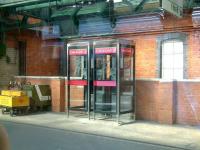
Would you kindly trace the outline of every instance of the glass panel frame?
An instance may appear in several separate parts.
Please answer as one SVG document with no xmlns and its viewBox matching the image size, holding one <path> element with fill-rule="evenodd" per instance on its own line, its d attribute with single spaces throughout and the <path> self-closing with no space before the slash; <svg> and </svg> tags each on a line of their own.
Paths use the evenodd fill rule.
<svg viewBox="0 0 200 150">
<path fill-rule="evenodd" d="M 117 114 L 117 108 L 116 110 L 117 102 L 117 42 L 115 41 L 95 41 L 94 43 L 93 41 L 94 67 L 94 71 L 93 75 L 94 83 L 93 81 L 94 101 L 94 113 L 115 114 Z"/>
<path fill-rule="evenodd" d="M 134 98 L 135 92 L 135 70 L 134 72 L 135 66 L 135 50 L 133 46 L 134 45 L 125 44 L 121 44 L 120 47 L 120 95 L 119 100 L 120 98 L 119 107 L 119 113 L 121 114 L 130 113 L 134 113 L 135 109 L 135 96 Z"/>
<path fill-rule="evenodd" d="M 67 105 L 67 110 L 69 116 L 69 110 L 85 111 L 89 112 L 88 113 L 89 118 L 90 116 L 90 67 L 90 63 L 89 42 L 77 42 L 73 43 L 68 43 L 67 46 L 67 94 L 67 100 L 68 104 Z"/>
</svg>

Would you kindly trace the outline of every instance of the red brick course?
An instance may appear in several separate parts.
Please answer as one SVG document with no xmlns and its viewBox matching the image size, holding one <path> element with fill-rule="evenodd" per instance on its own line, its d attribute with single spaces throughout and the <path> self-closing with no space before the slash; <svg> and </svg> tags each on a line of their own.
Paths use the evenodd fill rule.
<svg viewBox="0 0 200 150">
<path fill-rule="evenodd" d="M 57 76 L 59 75 L 60 55 L 60 47 L 47 46 L 48 42 L 54 42 L 55 40 L 54 41 L 46 40 L 42 40 L 41 36 L 36 32 L 32 31 L 25 31 L 27 30 L 18 32 L 20 31 L 11 32 L 7 34 L 6 42 L 9 48 L 14 48 L 18 49 L 18 41 L 22 41 L 26 42 L 26 67 L 27 75 L 34 76 Z"/>
</svg>

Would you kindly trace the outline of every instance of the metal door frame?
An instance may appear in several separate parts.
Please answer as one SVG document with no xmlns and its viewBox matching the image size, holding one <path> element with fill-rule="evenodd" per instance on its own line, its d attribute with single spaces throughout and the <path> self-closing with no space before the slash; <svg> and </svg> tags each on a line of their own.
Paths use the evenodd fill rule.
<svg viewBox="0 0 200 150">
<path fill-rule="evenodd" d="M 95 46 L 99 44 L 97 43 L 103 43 L 105 42 L 106 47 L 110 47 L 106 45 L 109 45 L 109 43 L 113 43 L 114 47 L 116 47 L 116 54 L 115 52 L 116 58 L 116 81 L 115 79 L 116 83 L 116 92 L 117 90 L 116 97 L 116 111 L 114 113 L 112 112 L 109 113 L 111 114 L 115 114 L 117 118 L 117 122 L 119 119 L 119 83 L 120 85 L 119 78 L 119 44 L 118 40 L 112 39 L 108 39 L 110 40 L 99 40 L 93 41 L 93 59 L 94 57 L 93 62 L 94 66 L 93 73 L 93 82 L 96 78 L 95 76 L 96 72 L 95 74 L 96 69 L 95 71 L 96 65 L 96 61 Z M 96 99 L 96 86 L 93 85 L 94 98 L 93 105 L 94 108 L 93 113 L 93 118 L 95 119 L 96 110 L 95 106 L 97 105 L 95 105 Z"/>
<path fill-rule="evenodd" d="M 69 85 L 70 77 L 70 69 L 68 68 L 70 68 L 69 64 L 70 66 L 69 57 L 70 59 L 69 52 L 69 47 L 74 46 L 86 46 L 87 48 L 87 65 L 86 63 L 87 69 L 87 104 L 86 108 L 87 106 L 88 117 L 90 120 L 90 106 L 91 108 L 90 103 L 91 99 L 90 94 L 90 72 L 91 66 L 90 68 L 91 64 L 90 59 L 91 58 L 90 53 L 90 42 L 86 41 L 80 41 L 76 42 L 71 42 L 67 43 L 67 52 L 66 50 L 67 58 L 67 114 L 69 118 L 70 108 L 71 110 L 70 105 L 70 83 Z"/>
<path fill-rule="evenodd" d="M 94 66 L 93 73 L 93 80 L 95 80 L 95 71 L 96 61 L 95 46 L 102 42 L 102 43 L 106 42 L 105 47 L 109 47 L 109 42 L 112 43 L 114 43 L 115 46 L 117 51 L 116 52 L 116 92 L 117 90 L 116 97 L 116 113 L 114 113 L 116 116 L 116 120 L 119 124 L 120 119 L 120 115 L 123 114 L 127 113 L 131 113 L 135 115 L 136 109 L 136 105 L 135 88 L 135 52 L 135 48 L 134 44 L 130 43 L 132 42 L 128 40 L 112 39 L 107 39 L 109 40 L 97 40 L 93 42 L 93 62 Z M 122 45 L 126 45 L 126 44 L 130 46 L 130 48 L 133 48 L 133 67 L 132 65 L 133 73 L 133 82 L 132 80 L 133 92 L 132 90 L 133 94 L 132 105 L 134 104 L 134 108 L 133 106 L 131 106 L 132 108 L 131 110 L 123 113 L 120 109 L 121 101 L 121 93 L 120 86 L 121 88 L 120 70 L 120 63 L 121 47 Z M 93 86 L 94 98 L 93 106 L 94 108 L 94 112 L 93 116 L 95 120 L 95 113 L 96 107 L 95 109 L 96 95 L 96 86 Z M 111 113 L 113 114 L 112 111 Z"/>
</svg>

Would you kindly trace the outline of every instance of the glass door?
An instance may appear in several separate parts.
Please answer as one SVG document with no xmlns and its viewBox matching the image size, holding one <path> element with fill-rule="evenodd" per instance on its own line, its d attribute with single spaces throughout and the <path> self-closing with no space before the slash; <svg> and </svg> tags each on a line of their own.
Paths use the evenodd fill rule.
<svg viewBox="0 0 200 150">
<path fill-rule="evenodd" d="M 98 112 L 107 114 L 112 113 L 116 113 L 117 90 L 116 74 L 117 68 L 117 47 L 111 46 L 101 46 L 95 45 L 94 48 L 94 79 L 93 83 L 94 93 L 94 112 Z"/>
<path fill-rule="evenodd" d="M 134 104 L 135 83 L 135 79 L 134 64 L 134 47 L 130 45 L 121 45 L 120 48 L 120 114 L 126 113 L 133 112 Z"/>
<path fill-rule="evenodd" d="M 90 68 L 89 65 L 89 52 L 88 54 L 89 48 L 89 44 L 87 43 L 71 43 L 73 44 L 68 44 L 67 49 L 67 75 L 68 81 L 67 79 L 68 90 L 67 94 L 68 104 L 68 110 L 80 110 L 87 111 L 89 106 L 88 107 L 89 103 L 89 78 L 88 73 Z"/>
</svg>

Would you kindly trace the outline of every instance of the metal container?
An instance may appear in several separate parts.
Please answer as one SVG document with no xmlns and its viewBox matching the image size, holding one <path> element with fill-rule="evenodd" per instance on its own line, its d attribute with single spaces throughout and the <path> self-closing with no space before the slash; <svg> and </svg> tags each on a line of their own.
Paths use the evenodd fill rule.
<svg viewBox="0 0 200 150">
<path fill-rule="evenodd" d="M 3 107 L 22 107 L 26 106 L 28 107 L 30 103 L 29 98 L 26 96 L 10 96 L 0 95 L 0 105 Z"/>
<path fill-rule="evenodd" d="M 24 85 L 23 88 L 23 90 L 30 99 L 30 107 L 32 111 L 43 110 L 49 110 L 51 107 L 51 90 L 49 85 Z"/>
</svg>

